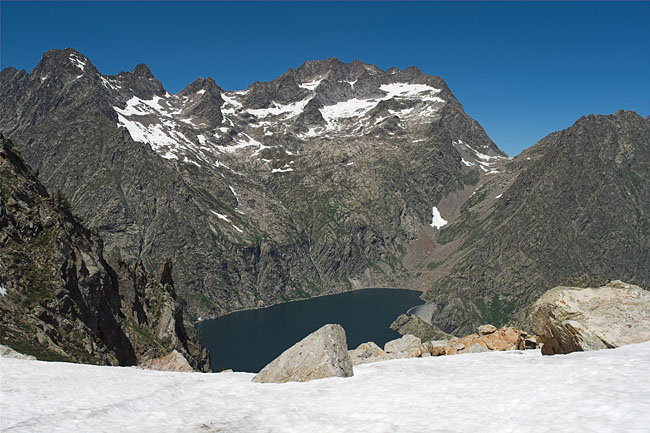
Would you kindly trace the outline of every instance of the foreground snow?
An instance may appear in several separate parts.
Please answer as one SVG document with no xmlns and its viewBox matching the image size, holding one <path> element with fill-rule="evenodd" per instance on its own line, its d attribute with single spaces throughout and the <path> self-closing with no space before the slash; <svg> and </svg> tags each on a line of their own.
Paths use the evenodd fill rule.
<svg viewBox="0 0 650 433">
<path fill-rule="evenodd" d="M 225 432 L 580 432 L 650 432 L 650 342 L 611 350 L 544 357 L 537 351 L 484 353 L 432 358 L 397 360 L 355 367 L 355 377 L 326 379 L 303 383 L 273 384 L 250 383 L 253 373 L 204 374 L 145 371 L 131 368 L 102 367 L 1 358 L 1 431 L 6 432 L 166 432 L 186 431 Z"/>
</svg>

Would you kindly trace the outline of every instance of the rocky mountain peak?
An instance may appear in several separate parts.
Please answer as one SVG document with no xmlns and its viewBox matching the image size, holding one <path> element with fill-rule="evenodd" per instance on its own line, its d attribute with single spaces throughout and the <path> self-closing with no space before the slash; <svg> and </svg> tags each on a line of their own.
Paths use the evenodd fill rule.
<svg viewBox="0 0 650 433">
<path fill-rule="evenodd" d="M 135 77 L 142 78 L 155 78 L 153 74 L 147 65 L 143 63 L 139 63 L 141 64 L 136 65 L 132 71 L 131 70 L 131 74 Z"/>
<path fill-rule="evenodd" d="M 113 86 L 121 88 L 142 99 L 148 100 L 153 98 L 155 96 L 162 96 L 167 93 L 163 87 L 162 83 L 157 80 L 149 68 L 143 63 L 139 63 L 131 72 L 121 72 L 115 77 L 117 82 Z"/>
<path fill-rule="evenodd" d="M 323 60 L 312 60 L 304 62 L 296 71 L 303 80 L 310 80 L 324 75 L 336 70 L 340 69 L 343 64 L 337 58 L 334 57 Z"/>
<path fill-rule="evenodd" d="M 97 74 L 97 70 L 87 57 L 72 48 L 67 48 L 63 49 L 56 49 L 50 50 L 44 53 L 41 60 L 34 69 L 31 75 L 33 78 L 37 78 L 43 81 L 50 79 L 62 78 L 71 79 L 77 79 L 89 74 L 93 76 Z"/>
<path fill-rule="evenodd" d="M 215 95 L 223 93 L 223 89 L 219 87 L 211 77 L 206 78 L 198 78 L 185 87 L 179 94 L 181 96 L 185 96 L 196 93 L 203 94 L 207 93 Z"/>
</svg>

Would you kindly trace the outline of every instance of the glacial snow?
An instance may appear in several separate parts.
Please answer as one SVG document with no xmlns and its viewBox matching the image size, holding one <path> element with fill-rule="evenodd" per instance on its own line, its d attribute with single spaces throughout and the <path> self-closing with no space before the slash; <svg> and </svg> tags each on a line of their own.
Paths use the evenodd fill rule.
<svg viewBox="0 0 650 433">
<path fill-rule="evenodd" d="M 86 62 L 85 62 L 77 57 L 77 55 L 73 53 L 73 54 L 70 55 L 70 59 L 72 63 L 80 69 L 81 69 L 82 73 L 85 70 Z"/>
<path fill-rule="evenodd" d="M 300 84 L 299 87 L 307 89 L 311 91 L 315 90 L 318 86 L 323 80 L 325 78 L 320 78 L 322 79 L 315 80 L 311 82 L 308 82 Z"/>
<path fill-rule="evenodd" d="M 438 209 L 434 206 L 432 209 L 432 222 L 429 226 L 439 229 L 446 225 L 449 222 L 442 218 L 442 217 Z"/>
<path fill-rule="evenodd" d="M 248 109 L 247 112 L 253 115 L 258 118 L 265 118 L 271 116 L 277 116 L 283 114 L 287 115 L 284 117 L 289 118 L 294 117 L 302 113 L 304 109 L 307 104 L 312 98 L 308 98 L 292 104 L 288 104 L 284 105 L 272 101 L 273 107 L 262 109 Z"/>
<path fill-rule="evenodd" d="M 219 213 L 213 210 L 209 210 L 220 219 L 230 224 L 237 232 L 242 233 L 243 233 L 243 230 L 238 227 L 229 219 L 227 215 Z"/>
<path fill-rule="evenodd" d="M 376 107 L 379 102 L 395 98 L 400 99 L 417 99 L 420 103 L 425 102 L 434 102 L 440 104 L 444 103 L 444 100 L 436 95 L 442 90 L 423 84 L 395 83 L 381 85 L 379 89 L 386 93 L 383 97 L 375 99 L 361 99 L 353 98 L 331 105 L 325 106 L 320 109 L 321 114 L 326 122 L 328 131 L 341 131 L 340 122 L 342 119 L 365 116 L 369 111 Z M 416 113 L 416 117 L 420 118 L 424 118 L 436 115 L 440 109 L 440 105 L 428 106 L 424 109 Z M 389 110 L 390 115 L 395 115 L 403 119 L 407 118 L 414 112 L 415 108 L 413 107 L 397 111 Z M 382 119 L 378 119 L 375 124 L 379 123 Z"/>
<path fill-rule="evenodd" d="M 180 118 L 189 97 L 166 94 L 162 96 L 155 95 L 148 101 L 133 95 L 127 102 L 125 107 L 116 106 L 112 107 L 118 115 L 118 125 L 126 128 L 133 139 L 147 144 L 163 158 L 183 161 L 187 159 L 198 165 L 197 159 L 205 162 L 212 161 L 218 153 L 239 153 L 243 148 L 256 147 L 250 156 L 254 157 L 268 147 L 258 140 L 261 132 L 264 137 L 274 134 L 268 129 L 275 125 L 286 132 L 287 126 L 284 122 L 303 113 L 307 104 L 315 97 L 315 92 L 322 79 L 317 79 L 299 85 L 311 91 L 311 95 L 303 100 L 283 105 L 272 100 L 270 107 L 261 109 L 245 108 L 240 98 L 248 91 L 223 92 L 221 96 L 225 102 L 221 108 L 224 122 L 234 127 L 244 119 L 250 136 L 242 130 L 230 145 L 220 145 L 210 141 L 199 127 L 211 127 L 203 123 L 198 126 L 193 118 Z M 321 108 L 320 111 L 327 123 L 326 127 L 312 127 L 306 133 L 298 134 L 299 138 L 310 138 L 331 132 L 341 132 L 345 129 L 360 128 L 357 120 L 365 116 L 382 101 L 394 98 L 415 100 L 421 106 L 389 111 L 390 115 L 397 116 L 402 120 L 423 119 L 437 115 L 444 100 L 438 97 L 440 90 L 424 84 L 392 83 L 379 86 L 385 95 L 379 98 L 363 99 L 354 98 Z M 102 83 L 106 88 L 115 90 L 120 87 L 116 83 L 102 76 Z M 184 134 L 188 126 L 197 134 L 195 139 Z M 218 131 L 209 135 L 218 140 L 224 139 Z M 82 63 L 78 58 L 70 57 L 75 64 Z M 220 127 L 219 132 L 228 132 L 228 128 Z M 196 94 L 201 95 L 206 91 L 201 88 Z M 256 132 L 261 127 L 260 133 Z"/>
<path fill-rule="evenodd" d="M 160 372 L 121 367 L 105 367 L 1 358 L 1 407 L 0 430 L 10 432 L 215 432 L 242 433 L 247 432 L 283 433 L 326 432 L 331 433 L 506 432 L 650 432 L 650 342 L 613 349 L 543 357 L 538 350 L 478 353 L 452 356 L 394 360 L 354 367 L 354 376 L 349 378 L 331 378 L 302 383 L 269 384 L 251 383 L 252 373 L 225 373 L 217 374 Z"/>
</svg>

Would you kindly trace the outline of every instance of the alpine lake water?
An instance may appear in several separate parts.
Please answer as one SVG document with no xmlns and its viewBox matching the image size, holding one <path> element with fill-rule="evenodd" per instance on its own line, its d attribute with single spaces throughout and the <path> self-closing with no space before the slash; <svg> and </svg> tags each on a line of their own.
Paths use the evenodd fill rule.
<svg viewBox="0 0 650 433">
<path fill-rule="evenodd" d="M 199 322 L 202 344 L 210 351 L 212 371 L 227 368 L 242 372 L 259 372 L 262 368 L 285 350 L 325 324 L 332 323 L 340 324 L 346 331 L 348 348 L 352 349 L 364 342 L 373 341 L 381 347 L 388 341 L 399 338 L 399 334 L 388 327 L 395 318 L 412 307 L 424 303 L 420 298 L 423 292 L 400 289 L 372 288 L 281 304 L 262 309 L 239 311 L 216 319 Z"/>
</svg>

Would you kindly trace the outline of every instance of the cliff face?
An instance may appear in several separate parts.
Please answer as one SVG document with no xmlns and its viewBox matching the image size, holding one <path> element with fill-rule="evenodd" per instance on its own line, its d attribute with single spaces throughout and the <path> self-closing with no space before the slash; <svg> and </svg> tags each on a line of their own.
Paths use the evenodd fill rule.
<svg viewBox="0 0 650 433">
<path fill-rule="evenodd" d="M 2 138 L 0 153 L 0 334 L 0 341 L 18 351 L 44 359 L 115 365 L 133 365 L 152 357 L 163 355 L 176 348 L 182 351 L 195 369 L 206 371 L 208 366 L 208 353 L 187 336 L 183 324 L 180 305 L 175 296 L 169 263 L 165 265 L 157 279 L 151 278 L 136 265 L 130 266 L 120 260 L 116 251 L 117 267 L 111 267 L 103 255 L 103 243 L 98 233 L 87 229 L 71 212 L 65 196 L 59 191 L 51 196 L 14 148 L 12 142 Z"/>
</svg>

